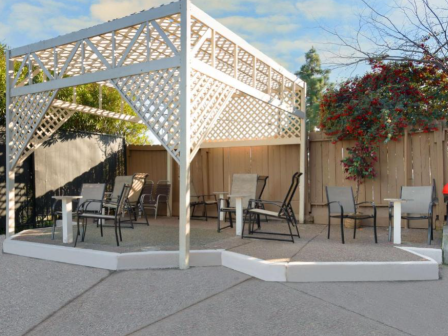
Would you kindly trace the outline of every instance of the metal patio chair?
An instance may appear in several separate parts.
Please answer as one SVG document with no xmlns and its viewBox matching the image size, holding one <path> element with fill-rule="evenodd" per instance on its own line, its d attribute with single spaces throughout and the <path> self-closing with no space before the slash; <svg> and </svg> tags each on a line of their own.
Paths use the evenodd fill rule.
<svg viewBox="0 0 448 336">
<path fill-rule="evenodd" d="M 346 187 L 326 186 L 326 190 L 328 211 L 328 234 L 327 239 L 330 239 L 331 218 L 340 218 L 341 234 L 341 239 L 343 244 L 345 244 L 344 231 L 344 219 L 346 218 L 355 219 L 353 238 L 356 239 L 357 220 L 369 219 L 373 219 L 374 235 L 375 243 L 378 243 L 377 234 L 377 227 L 376 222 L 377 214 L 376 205 L 372 202 L 365 202 L 355 203 L 352 187 Z M 363 204 L 371 204 L 373 208 L 373 214 L 357 214 L 358 207 Z"/>
<path fill-rule="evenodd" d="M 427 242 L 430 246 L 433 239 L 433 207 L 438 201 L 435 192 L 435 185 L 432 186 L 402 186 L 400 194 L 400 198 L 409 200 L 409 201 L 402 203 L 402 214 L 401 218 L 408 221 L 415 220 L 428 220 L 428 227 Z M 393 205 L 389 203 L 389 219 L 388 238 L 391 242 L 392 232 Z"/>
<path fill-rule="evenodd" d="M 243 224 L 243 231 L 242 238 L 251 238 L 267 240 L 284 241 L 294 243 L 294 236 L 300 237 L 298 225 L 291 203 L 299 184 L 299 180 L 302 173 L 296 172 L 293 176 L 290 186 L 283 202 L 254 199 L 250 200 L 249 204 L 250 206 L 247 212 L 245 220 Z M 266 216 L 283 220 L 285 220 L 288 226 L 289 233 L 269 232 L 258 230 L 254 231 L 254 226 L 255 222 L 260 223 L 260 216 Z M 292 239 L 281 239 L 277 238 L 253 236 L 253 234 L 262 234 L 284 236 L 288 236 Z M 272 211 L 264 209 L 264 205 L 275 206 L 279 208 L 278 211 Z M 249 218 L 248 231 L 248 235 L 243 235 L 247 217 Z M 292 227 L 295 227 L 297 235 L 293 234 Z"/>
<path fill-rule="evenodd" d="M 128 200 L 128 204 L 129 210 L 133 212 L 134 218 L 134 224 L 142 224 L 137 222 L 138 210 L 140 209 L 139 204 L 141 198 L 148 174 L 144 173 L 134 173 L 132 181 L 132 185 Z M 149 227 L 148 219 L 145 212 L 145 217 L 146 223 Z"/>
<path fill-rule="evenodd" d="M 108 213 L 113 209 L 117 208 L 117 203 L 123 189 L 123 186 L 126 184 L 131 186 L 133 183 L 133 179 L 134 175 L 129 175 L 125 176 L 116 176 L 114 183 L 113 190 L 112 192 L 107 192 L 105 193 L 106 197 L 104 202 L 103 207 L 106 208 Z"/>
<path fill-rule="evenodd" d="M 87 200 L 78 208 L 77 213 L 77 233 L 76 238 L 74 243 L 74 247 L 76 247 L 78 238 L 81 234 L 80 227 L 80 221 L 83 220 L 82 227 L 83 227 L 82 234 L 82 242 L 84 242 L 87 229 L 87 219 L 93 219 L 100 223 L 101 233 L 101 237 L 103 234 L 103 221 L 112 220 L 114 221 L 114 226 L 117 245 L 119 247 L 119 240 L 122 241 L 121 224 L 121 218 L 123 215 L 126 208 L 126 204 L 131 190 L 131 185 L 125 184 L 119 197 L 118 200 L 114 215 L 107 215 L 99 213 L 93 213 L 86 211 L 93 203 L 102 203 L 102 200 Z"/>
<path fill-rule="evenodd" d="M 98 202 L 92 203 L 84 210 L 93 213 L 101 213 L 102 209 L 102 202 L 104 198 L 106 184 L 86 184 L 82 184 L 81 192 L 80 196 L 82 196 L 77 205 L 76 210 L 73 212 L 76 216 L 77 211 L 86 201 L 95 200 L 100 201 Z M 57 205 L 62 201 L 59 200 L 54 202 L 52 209 L 53 226 L 52 231 L 52 240 L 54 240 L 55 233 L 55 229 L 57 224 L 57 220 L 62 216 L 62 212 L 56 209 Z"/>
<path fill-rule="evenodd" d="M 215 206 L 217 210 L 218 211 L 219 211 L 218 206 L 216 195 L 198 195 L 195 188 L 193 183 L 191 183 L 190 186 L 190 203 L 192 218 L 205 218 L 206 221 L 208 221 L 208 216 L 207 207 L 210 206 Z M 201 205 L 203 209 L 202 216 L 194 216 L 194 212 L 196 208 L 196 207 L 200 207 Z"/>
<path fill-rule="evenodd" d="M 230 195 L 234 194 L 235 195 L 240 194 L 249 195 L 243 198 L 243 211 L 246 212 L 249 204 L 249 200 L 256 198 L 257 182 L 258 174 L 234 174 L 232 177 L 232 182 Z M 226 228 L 233 228 L 233 221 L 232 214 L 236 213 L 236 202 L 234 198 L 230 197 L 226 199 L 218 199 L 218 232 Z M 228 226 L 221 227 L 221 223 L 220 216 L 221 212 L 225 214 L 225 216 L 229 215 L 229 222 L 230 222 Z M 223 207 L 221 207 L 221 201 L 224 201 L 226 205 Z"/>
<path fill-rule="evenodd" d="M 141 197 L 140 204 L 141 211 L 146 213 L 144 209 L 154 210 L 155 214 L 155 219 L 157 218 L 158 208 L 160 203 L 166 203 L 167 207 L 167 213 L 168 211 L 171 217 L 172 213 L 169 204 L 169 198 L 171 190 L 171 182 L 166 180 L 162 180 L 157 182 L 155 193 L 153 198 L 148 197 L 149 194 L 146 194 L 146 192 L 143 192 Z"/>
</svg>

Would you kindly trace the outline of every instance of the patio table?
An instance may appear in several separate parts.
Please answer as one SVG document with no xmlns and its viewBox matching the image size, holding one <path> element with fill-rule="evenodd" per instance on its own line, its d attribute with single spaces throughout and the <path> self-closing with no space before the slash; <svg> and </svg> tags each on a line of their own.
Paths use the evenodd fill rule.
<svg viewBox="0 0 448 336">
<path fill-rule="evenodd" d="M 388 198 L 384 201 L 392 202 L 394 207 L 394 224 L 393 228 L 394 232 L 394 244 L 401 244 L 401 204 L 413 200 L 405 199 L 400 199 Z"/>
<path fill-rule="evenodd" d="M 220 192 L 214 192 L 215 195 L 219 195 L 218 196 L 221 201 L 220 202 L 220 206 L 221 208 L 225 207 L 225 203 L 224 198 L 228 193 L 229 192 L 218 191 Z M 225 217 L 225 215 L 224 213 L 220 213 L 219 216 L 221 221 L 224 221 Z"/>
<path fill-rule="evenodd" d="M 228 196 L 235 199 L 236 211 L 236 234 L 237 236 L 241 236 L 242 234 L 243 220 L 243 200 L 245 197 L 249 197 L 251 195 L 243 194 L 233 194 Z"/>
<path fill-rule="evenodd" d="M 72 201 L 75 199 L 81 199 L 83 196 L 53 196 L 54 199 L 62 201 L 62 221 L 63 239 L 63 243 L 73 243 L 73 230 L 72 225 L 73 227 L 72 214 Z"/>
</svg>

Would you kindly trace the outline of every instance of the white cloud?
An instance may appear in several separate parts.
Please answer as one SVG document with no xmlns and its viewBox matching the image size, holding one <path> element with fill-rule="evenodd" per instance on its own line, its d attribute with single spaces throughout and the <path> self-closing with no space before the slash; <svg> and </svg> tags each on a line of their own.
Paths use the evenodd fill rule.
<svg viewBox="0 0 448 336">
<path fill-rule="evenodd" d="M 309 19 L 334 18 L 341 18 L 346 16 L 352 14 L 353 7 L 346 5 L 340 3 L 334 0 L 301 0 L 296 3 L 296 8 Z"/>
<path fill-rule="evenodd" d="M 293 32 L 299 28 L 298 24 L 290 21 L 287 16 L 277 15 L 273 16 L 261 17 L 233 16 L 225 17 L 218 20 L 229 28 L 239 33 L 242 33 L 249 36 L 257 36 L 269 34 L 284 34 Z"/>
</svg>

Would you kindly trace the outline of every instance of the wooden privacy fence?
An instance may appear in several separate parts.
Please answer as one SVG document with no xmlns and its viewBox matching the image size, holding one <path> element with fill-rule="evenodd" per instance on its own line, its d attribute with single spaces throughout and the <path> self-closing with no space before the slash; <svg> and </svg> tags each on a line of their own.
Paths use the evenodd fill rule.
<svg viewBox="0 0 448 336">
<path fill-rule="evenodd" d="M 429 186 L 435 181 L 439 203 L 435 209 L 438 226 L 442 225 L 445 213 L 445 208 L 443 201 L 442 189 L 446 181 L 447 159 L 447 151 L 445 139 L 445 128 L 435 132 L 410 134 L 406 132 L 405 137 L 397 141 L 393 141 L 379 146 L 378 155 L 378 161 L 375 166 L 377 177 L 373 180 L 369 180 L 361 186 L 360 191 L 359 202 L 366 201 L 374 202 L 378 208 L 379 225 L 388 225 L 388 214 L 386 198 L 395 198 L 400 196 L 400 186 Z M 327 201 L 325 193 L 325 186 L 351 186 L 355 189 L 355 183 L 346 179 L 341 160 L 347 156 L 347 148 L 354 145 L 356 141 L 344 141 L 332 144 L 331 140 L 320 132 L 310 133 L 309 142 L 309 171 L 307 211 L 314 216 L 315 223 L 327 223 L 327 209 L 324 205 Z M 412 227 L 427 227 L 427 222 L 421 221 L 411 222 Z"/>
<path fill-rule="evenodd" d="M 263 198 L 273 200 L 283 200 L 291 182 L 292 175 L 299 170 L 300 150 L 300 145 L 278 145 L 274 146 L 241 147 L 201 149 L 195 157 L 191 165 L 191 179 L 198 194 L 212 194 L 217 191 L 230 191 L 232 175 L 236 173 L 255 173 L 261 175 L 268 175 L 269 177 Z M 167 179 L 167 154 L 163 146 L 128 146 L 127 162 L 128 174 L 143 172 L 149 173 L 149 178 L 155 182 Z M 173 188 L 172 199 L 174 215 L 178 215 L 179 201 L 179 166 L 172 161 L 172 174 Z M 292 203 L 297 214 L 299 210 L 299 194 L 298 189 Z M 209 206 L 210 213 L 213 215 L 217 212 Z M 165 210 L 161 210 L 162 215 Z"/>
</svg>

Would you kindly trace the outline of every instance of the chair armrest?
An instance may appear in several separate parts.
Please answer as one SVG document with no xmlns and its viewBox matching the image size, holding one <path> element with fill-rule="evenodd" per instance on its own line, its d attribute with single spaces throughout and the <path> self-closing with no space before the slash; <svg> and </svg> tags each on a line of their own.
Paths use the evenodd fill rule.
<svg viewBox="0 0 448 336">
<path fill-rule="evenodd" d="M 86 211 L 88 211 L 88 206 L 92 203 L 100 203 L 102 206 L 103 202 L 102 200 L 87 199 L 89 200 L 85 200 L 82 204 L 81 203 L 77 209 L 77 213 L 82 213 Z"/>
<path fill-rule="evenodd" d="M 358 207 L 358 205 L 366 204 L 370 204 L 372 206 L 374 213 L 375 216 L 377 211 L 376 206 L 374 202 L 364 201 L 365 202 L 356 203 L 355 206 Z"/>
<path fill-rule="evenodd" d="M 343 207 L 340 203 L 339 201 L 334 201 L 330 202 L 326 203 L 328 204 L 324 204 L 328 206 L 329 214 L 330 212 L 330 205 L 336 203 L 334 204 L 338 204 L 340 208 L 342 216 L 344 212 Z"/>
<path fill-rule="evenodd" d="M 152 200 L 152 195 L 150 194 L 142 194 L 140 197 L 140 203 L 144 204 L 145 197 L 149 197 L 150 200 Z"/>
<path fill-rule="evenodd" d="M 53 215 L 54 215 L 56 207 L 56 206 L 58 203 L 59 202 L 63 202 L 60 200 L 55 200 L 52 206 L 51 210 Z"/>
<path fill-rule="evenodd" d="M 254 204 L 255 208 L 258 205 L 264 204 L 263 205 L 267 204 L 276 206 L 281 208 L 283 204 L 283 202 L 276 201 L 272 201 L 256 199 L 250 199 L 249 201 L 249 205 Z"/>
<path fill-rule="evenodd" d="M 163 197 L 165 197 L 165 201 L 166 200 L 168 199 L 168 195 L 163 194 L 159 194 L 157 197 L 156 201 L 157 205 L 159 203 L 159 199 Z"/>
</svg>

